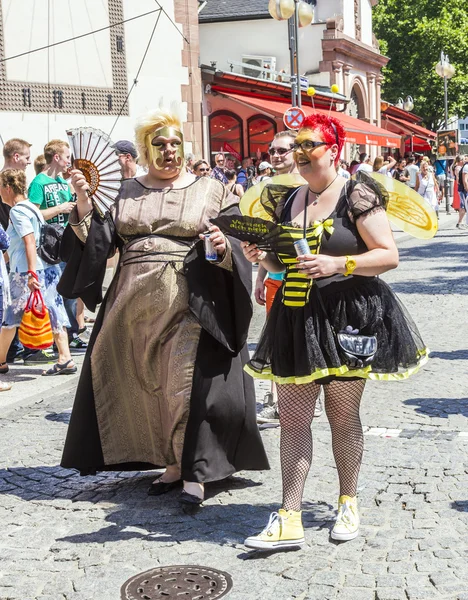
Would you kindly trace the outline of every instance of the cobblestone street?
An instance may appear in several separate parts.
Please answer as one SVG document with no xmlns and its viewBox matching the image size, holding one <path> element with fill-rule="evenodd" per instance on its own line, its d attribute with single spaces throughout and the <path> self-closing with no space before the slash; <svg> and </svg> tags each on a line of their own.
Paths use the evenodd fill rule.
<svg viewBox="0 0 468 600">
<path fill-rule="evenodd" d="M 397 383 L 369 383 L 365 392 L 362 414 L 366 445 L 359 485 L 359 496 L 362 525 L 360 538 L 347 543 L 330 542 L 329 534 L 335 518 L 338 487 L 326 414 L 314 422 L 314 463 L 307 482 L 303 514 L 306 531 L 306 548 L 297 552 L 259 554 L 247 552 L 241 541 L 248 535 L 265 527 L 270 512 L 278 509 L 281 496 L 278 449 L 279 428 L 267 428 L 262 433 L 273 470 L 262 473 L 240 473 L 226 481 L 208 485 L 205 506 L 197 516 L 182 515 L 175 501 L 178 491 L 159 498 L 147 496 L 146 490 L 154 475 L 137 473 L 114 473 L 85 478 L 58 467 L 77 379 L 54 378 L 52 390 L 49 378 L 32 377 L 40 370 L 15 364 L 4 380 L 16 382 L 12 391 L 0 396 L 0 600 L 119 600 L 121 586 L 129 577 L 156 566 L 197 564 L 228 571 L 235 581 L 229 600 L 429 600 L 433 599 L 468 600 L 468 351 L 466 319 L 468 291 L 467 232 L 455 229 L 455 218 L 441 215 L 441 229 L 434 240 L 424 242 L 400 236 L 400 268 L 384 276 L 408 308 L 432 352 L 432 359 L 415 378 Z M 264 311 L 257 306 L 249 342 L 254 345 L 263 324 Z M 257 384 L 257 400 L 261 400 L 268 384 Z"/>
</svg>

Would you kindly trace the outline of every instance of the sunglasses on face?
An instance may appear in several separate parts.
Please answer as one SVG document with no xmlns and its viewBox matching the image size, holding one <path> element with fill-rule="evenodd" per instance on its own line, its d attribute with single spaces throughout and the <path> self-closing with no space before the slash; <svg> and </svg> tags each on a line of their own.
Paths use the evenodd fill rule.
<svg viewBox="0 0 468 600">
<path fill-rule="evenodd" d="M 270 156 L 274 156 L 276 153 L 278 156 L 282 156 L 292 151 L 292 148 L 283 148 L 279 147 L 281 148 L 269 148 L 268 152 Z"/>
<path fill-rule="evenodd" d="M 199 168 L 198 171 L 201 172 L 207 172 L 208 170 L 208 168 Z"/>
<path fill-rule="evenodd" d="M 294 143 L 293 148 L 294 151 L 296 151 L 300 148 L 302 151 L 306 152 L 311 151 L 318 147 L 327 145 L 331 145 L 329 143 L 320 141 L 305 140 L 304 142 L 300 143 Z"/>
</svg>

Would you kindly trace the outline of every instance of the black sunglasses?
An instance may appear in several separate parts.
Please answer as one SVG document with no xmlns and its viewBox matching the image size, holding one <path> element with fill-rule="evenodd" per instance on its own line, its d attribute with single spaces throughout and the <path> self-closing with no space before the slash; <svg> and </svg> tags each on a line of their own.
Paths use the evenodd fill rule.
<svg viewBox="0 0 468 600">
<path fill-rule="evenodd" d="M 297 151 L 300 147 L 302 151 L 310 151 L 318 147 L 325 145 L 329 145 L 331 144 L 327 142 L 319 141 L 305 140 L 304 142 L 300 143 L 294 143 L 293 148 L 294 151 Z"/>
<path fill-rule="evenodd" d="M 293 148 L 292 147 L 288 149 L 279 147 L 281 148 L 269 148 L 268 152 L 270 156 L 275 156 L 273 155 L 278 154 L 280 156 L 282 156 L 292 151 Z"/>
</svg>

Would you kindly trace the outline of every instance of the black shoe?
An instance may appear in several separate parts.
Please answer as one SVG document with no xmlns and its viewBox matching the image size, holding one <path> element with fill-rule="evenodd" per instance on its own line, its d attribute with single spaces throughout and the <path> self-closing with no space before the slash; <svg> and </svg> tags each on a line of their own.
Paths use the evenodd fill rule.
<svg viewBox="0 0 468 600">
<path fill-rule="evenodd" d="M 179 497 L 179 502 L 182 506 L 182 510 L 187 514 L 191 515 L 195 514 L 200 510 L 203 499 L 195 495 L 189 493 L 183 490 Z"/>
<path fill-rule="evenodd" d="M 153 496 L 158 496 L 166 493 L 180 486 L 182 482 L 179 480 L 172 482 L 167 482 L 161 481 L 159 477 L 158 480 L 152 483 L 148 489 L 148 495 Z"/>
<path fill-rule="evenodd" d="M 32 366 L 40 364 L 52 364 L 56 362 L 58 358 L 58 355 L 52 352 L 48 349 L 49 350 L 41 350 L 28 354 L 24 356 L 24 365 L 28 366 Z"/>
</svg>

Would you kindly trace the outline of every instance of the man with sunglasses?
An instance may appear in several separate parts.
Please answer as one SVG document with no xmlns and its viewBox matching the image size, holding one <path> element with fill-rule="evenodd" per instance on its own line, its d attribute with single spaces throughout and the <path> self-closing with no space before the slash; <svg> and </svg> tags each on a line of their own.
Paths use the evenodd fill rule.
<svg viewBox="0 0 468 600">
<path fill-rule="evenodd" d="M 213 169 L 210 176 L 216 179 L 225 185 L 229 182 L 225 174 L 226 167 L 225 162 L 225 157 L 223 153 L 218 153 L 215 157 L 215 161 L 216 165 Z"/>
<path fill-rule="evenodd" d="M 285 130 L 276 134 L 270 145 L 268 152 L 270 156 L 270 161 L 277 175 L 281 175 L 291 173 L 298 172 L 293 156 L 293 148 L 297 134 L 296 130 Z"/>
<path fill-rule="evenodd" d="M 206 177 L 210 175 L 210 167 L 208 163 L 208 162 L 203 159 L 201 159 L 195 163 L 193 167 L 193 171 L 197 178 L 197 179 L 201 177 Z"/>
</svg>

